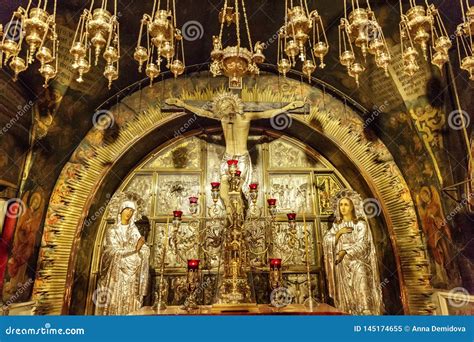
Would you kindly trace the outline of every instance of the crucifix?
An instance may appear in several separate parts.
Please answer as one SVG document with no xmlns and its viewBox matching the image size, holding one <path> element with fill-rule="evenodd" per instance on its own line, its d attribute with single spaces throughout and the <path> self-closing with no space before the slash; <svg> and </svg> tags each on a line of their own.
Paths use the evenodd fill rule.
<svg viewBox="0 0 474 342">
<path fill-rule="evenodd" d="M 229 205 L 229 186 L 227 168 L 227 160 L 238 160 L 238 167 L 241 173 L 240 176 L 242 180 L 242 191 L 247 199 L 252 175 L 252 165 L 248 149 L 247 144 L 251 121 L 261 119 L 269 119 L 281 114 L 288 112 L 301 114 L 308 113 L 305 102 L 301 101 L 294 101 L 286 104 L 282 107 L 278 107 L 278 104 L 265 104 L 268 109 L 261 111 L 262 105 L 255 103 L 251 103 L 245 106 L 237 95 L 229 93 L 223 93 L 216 96 L 213 101 L 211 110 L 206 109 L 205 103 L 190 103 L 177 98 L 170 98 L 165 101 L 169 106 L 181 107 L 199 116 L 219 120 L 222 125 L 226 147 L 224 155 L 222 159 L 220 168 L 221 182 L 221 196 L 227 208 Z"/>
</svg>

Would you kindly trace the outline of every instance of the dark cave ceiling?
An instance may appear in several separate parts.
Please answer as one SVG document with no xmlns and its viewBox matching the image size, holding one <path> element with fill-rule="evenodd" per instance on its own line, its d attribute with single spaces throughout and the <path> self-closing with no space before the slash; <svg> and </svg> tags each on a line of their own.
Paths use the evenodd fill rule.
<svg viewBox="0 0 474 342">
<path fill-rule="evenodd" d="M 111 90 L 107 89 L 107 82 L 103 77 L 99 77 L 100 87 L 94 91 L 94 96 L 87 97 L 87 106 L 92 111 L 105 100 L 132 84 L 144 78 L 144 74 L 138 73 L 137 64 L 132 57 L 138 34 L 140 19 L 144 13 L 151 11 L 153 1 L 129 1 L 119 0 L 119 6 L 121 29 L 121 47 L 120 78 L 113 83 Z M 308 0 L 309 9 L 317 9 L 323 18 L 331 46 L 325 69 L 319 69 L 313 74 L 316 78 L 342 91 L 369 109 L 377 102 L 377 93 L 363 88 L 357 89 L 353 80 L 347 76 L 345 70 L 338 62 L 337 26 L 343 11 L 343 1 L 323 0 Z M 185 42 L 186 66 L 199 65 L 209 62 L 209 57 L 212 46 L 212 36 L 218 32 L 219 26 L 217 18 L 218 12 L 223 5 L 223 0 L 177 0 L 178 27 L 191 20 L 199 22 L 204 30 L 202 38 Z M 253 41 L 269 42 L 283 22 L 284 8 L 284 0 L 246 1 Z M 396 43 L 399 18 L 398 0 L 371 0 L 371 4 L 381 23 L 388 41 Z M 42 79 L 37 70 L 38 66 L 34 65 L 20 75 L 20 79 L 12 86 L 27 99 L 36 99 L 37 95 L 43 91 Z M 90 2 L 82 0 L 70 0 L 68 1 L 58 1 L 58 24 L 74 31 L 80 15 L 85 6 L 89 6 Z M 454 32 L 461 15 L 458 0 L 432 0 L 439 7 L 449 33 Z M 0 22 L 4 24 L 10 20 L 11 13 L 20 5 L 27 6 L 27 1 L 0 0 Z M 4 67 L 0 72 L 0 84 L 4 92 L 12 92 L 11 70 Z M 451 55 L 455 73 L 458 77 L 461 89 L 465 89 L 467 84 L 465 73 L 460 73 L 455 56 L 455 49 L 451 49 Z M 269 44 L 265 54 L 267 63 L 275 65 L 277 57 L 277 43 Z M 0 103 L 9 113 L 17 105 L 5 103 L 5 96 Z M 370 65 L 361 82 L 369 84 Z M 102 74 L 102 70 L 95 67 L 88 74 Z M 208 67 L 204 65 L 193 70 L 204 70 Z M 20 96 L 12 96 L 10 100 L 14 102 Z M 470 97 L 469 92 L 465 97 L 468 101 Z M 400 97 L 400 104 L 403 105 L 403 101 Z"/>
</svg>

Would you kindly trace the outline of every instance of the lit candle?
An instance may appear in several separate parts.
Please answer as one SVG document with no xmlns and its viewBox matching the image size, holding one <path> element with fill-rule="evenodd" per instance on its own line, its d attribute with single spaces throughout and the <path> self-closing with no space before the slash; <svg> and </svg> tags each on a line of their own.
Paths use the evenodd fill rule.
<svg viewBox="0 0 474 342">
<path fill-rule="evenodd" d="M 294 212 L 292 212 L 287 214 L 288 220 L 289 228 L 295 232 L 296 228 L 296 213 Z"/>
<path fill-rule="evenodd" d="M 234 159 L 230 159 L 232 160 L 227 160 L 228 170 L 229 173 L 233 176 L 237 169 L 238 160 Z"/>
<path fill-rule="evenodd" d="M 270 258 L 270 268 L 273 269 L 280 269 L 281 267 L 282 259 L 280 258 Z"/>
<path fill-rule="evenodd" d="M 198 205 L 198 197 L 194 196 L 190 196 L 192 197 L 189 197 L 189 209 L 191 214 L 194 215 L 197 213 Z"/>
<path fill-rule="evenodd" d="M 258 183 L 252 183 L 250 184 L 249 185 L 249 195 L 252 202 L 255 206 L 258 196 Z"/>
<path fill-rule="evenodd" d="M 214 203 L 216 204 L 219 199 L 219 194 L 220 182 L 211 182 L 211 196 Z"/>
<path fill-rule="evenodd" d="M 199 269 L 199 265 L 200 261 L 199 259 L 188 259 L 187 263 L 188 267 L 188 270 L 197 270 Z"/>
<path fill-rule="evenodd" d="M 277 200 L 273 198 L 269 198 L 268 200 L 267 198 L 267 202 L 269 206 L 275 206 L 276 204 L 276 202 Z"/>
<path fill-rule="evenodd" d="M 182 216 L 183 212 L 179 210 L 175 210 L 174 212 L 173 210 L 173 219 L 172 221 L 175 228 L 175 229 L 179 229 L 182 220 Z"/>
</svg>

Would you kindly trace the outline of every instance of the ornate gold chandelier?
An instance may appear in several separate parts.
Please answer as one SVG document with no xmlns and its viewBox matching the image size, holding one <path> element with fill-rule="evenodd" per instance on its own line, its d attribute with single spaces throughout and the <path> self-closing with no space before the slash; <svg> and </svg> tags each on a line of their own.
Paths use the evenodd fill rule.
<svg viewBox="0 0 474 342">
<path fill-rule="evenodd" d="M 360 7 L 359 0 L 351 0 L 352 12 L 348 14 L 348 0 L 344 0 L 344 10 L 345 16 L 341 20 L 339 27 L 339 57 L 341 64 L 347 68 L 348 75 L 355 79 L 357 86 L 359 86 L 359 80 L 360 76 L 366 69 L 355 52 L 354 45 L 360 49 L 364 62 L 369 54 L 374 55 L 376 66 L 383 69 L 388 77 L 388 66 L 391 60 L 391 56 L 381 27 L 377 21 L 374 13 L 371 9 L 369 1 L 366 2 L 367 8 Z"/>
<path fill-rule="evenodd" d="M 113 81 L 118 79 L 119 73 L 120 46 L 119 29 L 119 24 L 117 14 L 117 0 L 113 0 L 113 14 L 108 9 L 108 0 L 102 0 L 101 6 L 94 9 L 94 0 L 92 0 L 90 8 L 85 10 L 81 16 L 74 37 L 70 52 L 74 59 L 72 67 L 78 74 L 77 82 L 83 82 L 83 75 L 89 72 L 91 67 L 92 49 L 94 49 L 95 65 L 97 66 L 101 52 L 104 51 L 103 57 L 106 62 L 103 74 L 109 82 L 108 86 L 110 90 Z"/>
<path fill-rule="evenodd" d="M 210 68 L 210 70 L 213 76 L 224 75 L 229 78 L 229 88 L 234 89 L 242 89 L 242 77 L 248 74 L 254 75 L 258 75 L 260 71 L 258 65 L 264 62 L 265 58 L 263 52 L 264 46 L 261 42 L 257 42 L 253 48 L 248 22 L 245 4 L 245 0 L 235 0 L 234 7 L 228 7 L 228 0 L 224 0 L 224 6 L 219 15 L 220 27 L 219 36 L 213 36 L 213 49 L 211 53 L 212 62 Z M 235 24 L 235 28 L 236 44 L 223 48 L 222 39 L 224 24 L 228 26 Z M 242 9 L 247 37 L 249 46 L 248 48 L 242 46 L 240 32 L 240 4 Z"/>
<path fill-rule="evenodd" d="M 299 59 L 302 63 L 302 72 L 310 79 L 312 74 L 316 69 L 316 58 L 319 58 L 321 68 L 325 68 L 324 59 L 329 50 L 329 46 L 325 32 L 322 19 L 316 10 L 309 12 L 306 0 L 300 0 L 300 6 L 294 6 L 293 0 L 288 4 L 288 0 L 285 0 L 285 22 L 284 26 L 280 28 L 278 36 L 278 71 L 285 76 L 290 69 L 296 65 L 296 60 Z M 286 54 L 286 58 L 282 55 Z"/>
<path fill-rule="evenodd" d="M 150 78 L 150 85 L 156 77 L 158 77 L 161 71 L 160 66 L 163 60 L 166 59 L 166 67 L 173 73 L 175 78 L 183 73 L 185 68 L 183 37 L 180 30 L 176 27 L 176 11 L 175 0 L 171 4 L 167 1 L 166 7 L 162 9 L 160 0 L 155 0 L 152 12 L 151 14 L 144 14 L 141 23 L 140 31 L 134 55 L 134 59 L 139 63 L 139 72 L 141 72 L 144 63 L 146 62 L 145 74 Z M 145 26 L 146 30 L 146 47 L 141 45 L 143 30 Z"/>
<path fill-rule="evenodd" d="M 32 7 L 32 0 L 30 0 L 26 8 L 20 7 L 14 12 L 9 23 L 5 26 L 5 33 L 0 28 L 0 67 L 7 65 L 14 71 L 14 80 L 17 80 L 18 74 L 26 70 L 30 64 L 37 60 L 41 63 L 39 71 L 45 80 L 44 87 L 47 87 L 49 80 L 53 78 L 57 75 L 58 65 L 58 42 L 56 30 L 56 0 L 54 0 L 53 11 L 51 16 L 47 11 L 48 1 L 39 0 L 36 7 Z M 26 51 L 22 50 L 26 41 Z"/>
<path fill-rule="evenodd" d="M 405 73 L 409 76 L 413 76 L 419 69 L 417 58 L 419 54 L 414 44 L 420 47 L 425 60 L 428 60 L 428 50 L 430 39 L 431 41 L 430 51 L 431 59 L 431 63 L 436 66 L 441 70 L 444 65 L 449 59 L 448 52 L 452 45 L 443 22 L 436 7 L 426 1 L 426 6 L 421 5 L 417 5 L 415 0 L 409 0 L 410 7 L 404 15 L 401 0 L 400 1 L 400 10 L 401 14 L 400 31 L 403 64 Z"/>
<path fill-rule="evenodd" d="M 458 55 L 460 65 L 461 69 L 467 71 L 469 74 L 470 80 L 474 80 L 474 65 L 473 44 L 474 22 L 474 6 L 470 6 L 468 0 L 465 1 L 461 0 L 460 1 L 462 12 L 463 22 L 459 24 L 456 31 L 456 35 Z"/>
</svg>

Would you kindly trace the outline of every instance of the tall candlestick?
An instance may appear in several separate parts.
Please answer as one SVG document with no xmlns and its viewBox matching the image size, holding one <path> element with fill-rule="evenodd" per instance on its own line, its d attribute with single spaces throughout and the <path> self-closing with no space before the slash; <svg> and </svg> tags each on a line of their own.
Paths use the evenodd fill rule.
<svg viewBox="0 0 474 342">
<path fill-rule="evenodd" d="M 162 289 L 164 274 L 165 257 L 166 253 L 166 249 L 168 240 L 169 222 L 169 217 L 167 217 L 167 221 L 162 243 L 162 254 L 161 267 L 160 278 L 159 291 L 157 307 L 158 311 L 162 310 L 160 309 L 165 309 L 166 307 L 162 302 Z"/>
<path fill-rule="evenodd" d="M 189 198 L 189 206 L 190 212 L 193 216 L 194 215 L 197 213 L 198 207 L 198 197 L 194 196 L 190 197 Z"/>
<path fill-rule="evenodd" d="M 309 263 L 309 251 L 308 244 L 309 246 L 308 235 L 305 214 L 305 210 L 303 210 L 303 219 L 305 238 L 305 242 L 306 262 L 307 273 L 308 289 L 308 297 L 310 309 L 311 312 L 313 312 L 313 304 L 311 288 L 310 266 Z"/>
<path fill-rule="evenodd" d="M 182 220 L 182 216 L 183 212 L 180 210 L 177 210 L 173 211 L 173 225 L 174 225 L 176 229 L 178 229 Z"/>
<path fill-rule="evenodd" d="M 258 198 L 258 183 L 253 183 L 249 184 L 249 195 L 251 200 L 253 204 L 255 204 Z"/>
<path fill-rule="evenodd" d="M 211 182 L 211 196 L 214 203 L 216 204 L 219 198 L 220 184 L 220 182 Z"/>
<path fill-rule="evenodd" d="M 273 220 L 277 212 L 276 207 L 276 202 L 277 200 L 273 198 L 268 198 L 267 201 L 269 211 L 272 218 L 272 220 Z"/>
<path fill-rule="evenodd" d="M 282 270 L 281 272 L 282 259 L 280 258 L 270 258 L 270 268 L 269 279 L 270 287 L 274 290 L 277 288 L 281 287 L 282 281 Z"/>
</svg>

